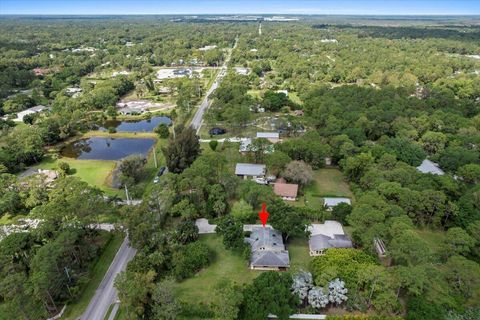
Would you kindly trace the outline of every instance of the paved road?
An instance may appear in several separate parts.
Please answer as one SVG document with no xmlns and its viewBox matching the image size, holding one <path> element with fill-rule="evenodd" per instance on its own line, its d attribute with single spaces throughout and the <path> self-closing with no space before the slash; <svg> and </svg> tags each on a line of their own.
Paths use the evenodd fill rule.
<svg viewBox="0 0 480 320">
<path fill-rule="evenodd" d="M 126 237 L 123 242 L 113 261 L 99 286 L 96 291 L 86 310 L 80 319 L 83 320 L 103 320 L 110 306 L 118 300 L 117 292 L 114 286 L 114 281 L 118 273 L 125 270 L 128 262 L 135 256 L 136 250 L 128 245 L 128 237 Z"/>
<path fill-rule="evenodd" d="M 210 106 L 211 102 L 210 96 L 218 87 L 221 82 L 227 71 L 227 67 L 231 57 L 232 51 L 237 47 L 238 38 L 237 38 L 233 47 L 229 52 L 212 85 L 207 92 L 204 99 L 198 108 L 196 113 L 193 118 L 191 122 L 191 127 L 197 130 L 197 135 L 199 132 L 201 127 L 204 114 L 207 108 Z"/>
</svg>

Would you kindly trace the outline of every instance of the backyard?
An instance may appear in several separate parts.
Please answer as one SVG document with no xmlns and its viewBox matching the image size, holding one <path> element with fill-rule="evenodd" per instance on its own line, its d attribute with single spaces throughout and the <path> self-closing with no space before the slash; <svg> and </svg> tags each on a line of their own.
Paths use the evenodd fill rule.
<svg viewBox="0 0 480 320">
<path fill-rule="evenodd" d="M 300 197 L 296 205 L 302 206 L 303 205 L 316 209 L 323 209 L 323 197 L 345 197 L 350 198 L 354 203 L 354 196 L 350 189 L 349 185 L 341 171 L 335 168 L 325 168 L 314 171 L 314 181 L 304 189 L 304 196 Z"/>
<path fill-rule="evenodd" d="M 213 261 L 208 267 L 201 271 L 192 278 L 186 279 L 177 285 L 175 292 L 180 301 L 202 303 L 208 305 L 212 302 L 214 298 L 213 291 L 218 282 L 223 278 L 227 278 L 240 285 L 250 282 L 261 273 L 257 271 L 253 271 L 248 268 L 247 261 L 242 258 L 240 254 L 225 249 L 222 242 L 222 238 L 214 234 L 210 235 L 200 235 L 200 241 L 205 243 L 214 253 Z"/>
</svg>

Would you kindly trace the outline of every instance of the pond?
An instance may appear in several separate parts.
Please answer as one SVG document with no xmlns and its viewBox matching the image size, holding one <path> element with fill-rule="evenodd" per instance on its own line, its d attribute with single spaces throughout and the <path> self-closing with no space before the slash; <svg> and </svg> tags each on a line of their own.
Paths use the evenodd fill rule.
<svg viewBox="0 0 480 320">
<path fill-rule="evenodd" d="M 85 139 L 80 139 L 69 144 L 61 150 L 62 156 L 71 158 L 87 160 L 118 160 L 133 154 L 138 154 L 146 156 L 155 143 L 155 139 L 143 138 L 118 138 L 96 137 Z"/>
<path fill-rule="evenodd" d="M 109 128 L 115 128 L 115 132 L 152 132 L 159 124 L 163 123 L 167 125 L 171 125 L 172 123 L 171 118 L 164 116 L 157 116 L 149 119 L 139 120 L 128 120 L 124 121 L 112 120 L 108 120 L 101 124 L 99 130 L 104 131 L 108 131 Z"/>
</svg>

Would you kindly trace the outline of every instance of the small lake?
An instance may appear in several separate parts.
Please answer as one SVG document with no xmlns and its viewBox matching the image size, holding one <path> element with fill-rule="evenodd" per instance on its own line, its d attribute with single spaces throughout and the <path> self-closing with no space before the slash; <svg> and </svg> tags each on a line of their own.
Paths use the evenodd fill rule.
<svg viewBox="0 0 480 320">
<path fill-rule="evenodd" d="M 99 130 L 104 131 L 108 131 L 109 128 L 115 128 L 116 132 L 152 132 L 158 125 L 162 123 L 168 125 L 172 124 L 171 118 L 164 116 L 157 116 L 149 119 L 139 120 L 129 120 L 123 121 L 113 120 L 109 120 L 101 124 Z"/>
<path fill-rule="evenodd" d="M 96 137 L 85 139 L 81 139 L 68 144 L 61 152 L 62 156 L 71 158 L 87 160 L 118 160 L 133 154 L 138 154 L 146 156 L 155 143 L 155 139 L 143 138 L 118 138 Z"/>
</svg>

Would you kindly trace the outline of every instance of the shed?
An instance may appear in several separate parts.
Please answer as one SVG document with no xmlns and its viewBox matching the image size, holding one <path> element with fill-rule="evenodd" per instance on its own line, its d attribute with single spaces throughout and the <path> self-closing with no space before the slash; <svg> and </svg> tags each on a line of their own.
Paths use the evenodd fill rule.
<svg viewBox="0 0 480 320">
<path fill-rule="evenodd" d="M 324 206 L 330 211 L 337 205 L 341 203 L 346 203 L 350 205 L 351 204 L 351 200 L 348 198 L 344 198 L 340 197 L 336 198 L 325 197 L 324 200 Z"/>
</svg>

